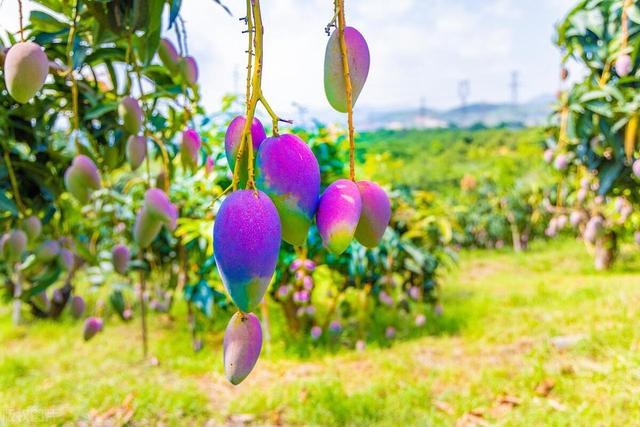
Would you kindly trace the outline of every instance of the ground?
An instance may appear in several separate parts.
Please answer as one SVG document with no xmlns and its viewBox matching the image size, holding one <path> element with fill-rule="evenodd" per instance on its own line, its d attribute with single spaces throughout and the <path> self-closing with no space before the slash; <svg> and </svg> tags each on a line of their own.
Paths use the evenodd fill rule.
<svg viewBox="0 0 640 427">
<path fill-rule="evenodd" d="M 363 352 L 344 349 L 333 354 L 317 350 L 304 359 L 285 354 L 274 342 L 273 349 L 262 357 L 251 376 L 237 388 L 223 380 L 219 334 L 208 336 L 204 351 L 192 353 L 187 328 L 181 320 L 151 317 L 151 352 L 159 363 L 141 362 L 138 325 L 112 321 L 98 338 L 86 343 L 80 339 L 82 324 L 65 318 L 63 324 L 39 321 L 14 329 L 6 304 L 0 310 L 0 425 L 100 423 L 143 425 L 196 425 L 255 424 L 384 426 L 443 425 L 637 425 L 640 415 L 640 332 L 638 325 L 640 306 L 640 261 L 635 248 L 628 248 L 611 273 L 596 273 L 584 245 L 568 240 L 553 243 L 538 243 L 528 253 L 474 251 L 462 253 L 458 265 L 443 277 L 442 299 L 445 313 L 428 328 L 431 334 L 401 340 L 386 349 L 372 344 Z"/>
</svg>

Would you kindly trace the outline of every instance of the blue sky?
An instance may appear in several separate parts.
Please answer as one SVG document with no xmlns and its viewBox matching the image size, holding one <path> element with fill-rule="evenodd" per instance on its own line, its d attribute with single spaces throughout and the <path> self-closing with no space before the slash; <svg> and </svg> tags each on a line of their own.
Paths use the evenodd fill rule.
<svg viewBox="0 0 640 427">
<path fill-rule="evenodd" d="M 509 80 L 512 69 L 519 71 L 521 83 L 520 99 L 527 99 L 543 94 L 553 94 L 558 86 L 559 53 L 552 44 L 553 26 L 575 2 L 571 0 L 347 0 L 347 22 L 360 30 L 368 41 L 372 58 L 370 75 L 357 105 L 363 109 L 417 108 L 423 97 L 430 108 L 447 108 L 459 105 L 457 82 L 461 79 L 469 79 L 471 85 L 470 102 L 500 102 L 509 100 Z M 327 38 L 323 30 L 332 15 L 332 0 L 262 0 L 263 16 L 265 23 L 265 63 L 263 89 L 273 108 L 283 113 L 295 112 L 294 102 L 319 112 L 327 108 L 323 87 L 323 59 Z M 200 63 L 200 78 L 205 103 L 208 109 L 214 110 L 223 94 L 243 87 L 246 40 L 239 17 L 243 16 L 244 0 L 223 0 L 235 15 L 231 18 L 211 0 L 189 0 L 183 3 L 183 15 L 187 25 L 189 49 Z M 0 29 L 16 30 L 17 26 L 17 13 L 14 0 L 3 0 L 0 4 Z"/>
</svg>

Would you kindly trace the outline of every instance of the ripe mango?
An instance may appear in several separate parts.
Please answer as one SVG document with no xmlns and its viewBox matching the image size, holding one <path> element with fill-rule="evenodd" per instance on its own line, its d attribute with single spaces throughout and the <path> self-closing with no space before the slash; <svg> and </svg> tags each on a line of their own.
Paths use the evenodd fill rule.
<svg viewBox="0 0 640 427">
<path fill-rule="evenodd" d="M 85 303 L 83 298 L 79 296 L 75 295 L 74 295 L 71 300 L 71 313 L 74 318 L 81 318 L 85 310 Z"/>
<path fill-rule="evenodd" d="M 226 329 L 223 342 L 225 375 L 231 384 L 238 385 L 247 377 L 254 367 L 260 354 L 262 345 L 262 332 L 259 319 L 252 313 L 245 313 L 237 312 L 231 318 Z"/>
<path fill-rule="evenodd" d="M 234 171 L 237 154 L 240 147 L 242 134 L 246 121 L 246 116 L 236 116 L 230 123 L 225 134 L 225 152 L 228 164 L 232 172 Z M 266 133 L 262 124 L 257 118 L 254 118 L 250 129 L 254 154 L 255 157 L 261 144 L 266 138 Z M 240 174 L 240 187 L 244 189 L 247 179 L 247 151 L 245 148 L 239 168 Z"/>
<path fill-rule="evenodd" d="M 68 271 L 72 270 L 74 266 L 75 262 L 75 257 L 73 253 L 69 249 L 63 248 L 61 248 L 59 254 L 59 261 L 60 265 Z"/>
<path fill-rule="evenodd" d="M 276 206 L 282 225 L 282 239 L 295 246 L 300 246 L 304 244 L 317 207 L 320 188 L 320 172 L 318 162 L 310 148 L 297 135 L 283 134 L 265 139 L 259 147 L 257 159 L 256 183 L 257 187 L 268 195 Z"/>
<path fill-rule="evenodd" d="M 59 255 L 61 247 L 57 240 L 47 240 L 41 244 L 38 248 L 36 252 L 36 257 L 39 261 L 44 263 L 48 262 L 52 260 Z"/>
<path fill-rule="evenodd" d="M 66 171 L 64 177 L 65 185 L 67 189 L 76 199 L 82 203 L 88 203 L 88 202 L 93 191 L 101 187 L 100 177 L 97 168 L 91 159 L 83 155 L 79 155 L 74 158 L 71 166 Z"/>
<path fill-rule="evenodd" d="M 121 101 L 118 107 L 118 112 L 124 129 L 130 134 L 136 135 L 140 132 L 143 122 L 143 111 L 138 101 L 130 96 L 125 96 Z"/>
<path fill-rule="evenodd" d="M 12 230 L 3 236 L 1 246 L 4 259 L 8 261 L 19 261 L 26 249 L 27 241 L 27 235 L 21 230 Z"/>
<path fill-rule="evenodd" d="M 166 38 L 162 38 L 159 45 L 157 53 L 163 65 L 170 71 L 172 75 L 177 73 L 179 71 L 179 67 L 180 57 L 176 49 L 173 44 L 170 40 Z"/>
<path fill-rule="evenodd" d="M 112 261 L 114 268 L 114 270 L 120 274 L 125 275 L 128 269 L 130 258 L 130 252 L 128 247 L 121 244 L 117 244 L 112 250 Z"/>
<path fill-rule="evenodd" d="M 49 66 L 49 62 L 47 57 L 41 46 L 32 42 L 28 41 L 17 43 L 10 48 L 6 55 L 4 66 L 4 73 L 6 86 L 9 93 L 15 100 L 21 103 L 26 103 L 42 88 L 48 74 Z"/>
<path fill-rule="evenodd" d="M 183 79 L 187 84 L 191 86 L 195 86 L 197 82 L 198 78 L 198 68 L 197 63 L 194 57 L 190 56 L 186 56 L 180 61 L 179 66 L 181 75 Z"/>
<path fill-rule="evenodd" d="M 192 129 L 188 129 L 182 133 L 182 138 L 180 148 L 181 159 L 183 167 L 191 169 L 193 172 L 198 167 L 199 153 L 201 146 L 201 141 L 200 137 L 196 131 Z"/>
<path fill-rule="evenodd" d="M 178 217 L 178 212 L 176 206 L 171 203 L 165 192 L 157 188 L 152 188 L 147 190 L 144 197 L 144 208 L 152 219 L 159 222 L 164 225 L 170 230 L 174 230 L 176 226 L 176 222 Z"/>
<path fill-rule="evenodd" d="M 42 226 L 41 222 L 37 216 L 30 216 L 24 220 L 23 227 L 29 239 L 30 240 L 34 240 L 41 234 Z"/>
<path fill-rule="evenodd" d="M 353 238 L 360 219 L 362 208 L 362 202 L 360 193 L 358 187 L 354 182 L 345 179 L 341 179 L 336 181 L 327 187 L 320 198 L 316 220 L 319 233 L 323 241 L 324 246 L 335 255 L 339 255 L 345 251 L 351 242 Z"/>
<path fill-rule="evenodd" d="M 223 283 L 233 302 L 244 312 L 250 311 L 261 301 L 274 274 L 280 248 L 281 230 L 277 209 L 267 195 L 260 191 L 246 190 L 232 192 L 223 202 L 215 219 L 213 232 L 215 260 Z"/>
<path fill-rule="evenodd" d="M 356 239 L 364 246 L 369 248 L 373 248 L 379 245 L 391 217 L 391 206 L 390 201 L 384 190 L 375 183 L 368 181 L 359 181 L 357 184 L 360 194 L 362 202 L 362 210 L 355 234 Z"/>
<path fill-rule="evenodd" d="M 343 113 L 347 112 L 347 99 L 341 49 L 339 39 L 339 33 L 336 29 L 329 39 L 326 49 L 324 67 L 324 79 L 325 93 L 330 104 L 335 110 Z M 352 87 L 352 105 L 355 105 L 357 99 L 362 90 L 368 75 L 370 64 L 370 55 L 367 43 L 363 36 L 354 28 L 350 27 L 346 27 L 344 31 L 345 45 L 346 43 L 350 78 Z"/>
<path fill-rule="evenodd" d="M 132 170 L 136 170 L 140 166 L 144 160 L 146 156 L 147 150 L 147 139 L 143 136 L 137 136 L 131 135 L 128 139 L 126 148 L 127 158 Z"/>
<path fill-rule="evenodd" d="M 85 341 L 88 341 L 90 339 L 103 329 L 103 320 L 100 318 L 94 317 L 90 317 L 85 320 L 84 327 L 83 336 Z"/>
<path fill-rule="evenodd" d="M 134 226 L 134 232 L 133 230 L 134 239 L 141 249 L 148 247 L 158 234 L 162 226 L 161 222 L 151 216 L 144 207 L 138 212 Z"/>
</svg>

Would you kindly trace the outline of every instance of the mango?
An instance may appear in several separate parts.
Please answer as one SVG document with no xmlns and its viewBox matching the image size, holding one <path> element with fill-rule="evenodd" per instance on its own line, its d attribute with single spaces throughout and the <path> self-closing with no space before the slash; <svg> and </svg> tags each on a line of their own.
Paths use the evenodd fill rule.
<svg viewBox="0 0 640 427">
<path fill-rule="evenodd" d="M 233 173 L 238 151 L 240 147 L 242 134 L 246 121 L 246 116 L 236 116 L 230 123 L 225 134 L 225 152 L 228 164 Z M 266 133 L 262 124 L 257 118 L 254 118 L 250 129 L 253 149 L 256 156 L 261 143 L 266 139 Z M 240 175 L 240 187 L 244 189 L 247 179 L 247 160 L 248 156 L 246 148 L 240 161 L 242 162 L 239 167 Z"/>
<path fill-rule="evenodd" d="M 186 56 L 180 61 L 179 66 L 181 75 L 183 79 L 187 84 L 191 86 L 195 86 L 197 82 L 198 78 L 198 67 L 195 59 L 191 56 Z"/>
<path fill-rule="evenodd" d="M 616 59 L 615 64 L 615 68 L 616 72 L 620 77 L 624 77 L 630 74 L 633 68 L 632 58 L 627 54 L 622 54 Z"/>
<path fill-rule="evenodd" d="M 155 219 L 148 213 L 144 207 L 137 214 L 133 233 L 135 242 L 137 243 L 140 248 L 145 248 L 149 246 L 157 236 L 162 226 L 162 222 Z"/>
<path fill-rule="evenodd" d="M 43 86 L 48 74 L 49 66 L 49 62 L 47 57 L 41 46 L 32 42 L 29 41 L 17 43 L 10 48 L 6 55 L 4 66 L 4 74 L 6 87 L 11 97 L 20 103 L 27 103 Z"/>
<path fill-rule="evenodd" d="M 239 384 L 247 377 L 254 367 L 260 354 L 262 346 L 262 333 L 260 321 L 253 313 L 245 313 L 237 312 L 231 318 L 225 331 L 223 343 L 225 375 L 229 382 L 235 385 Z"/>
<path fill-rule="evenodd" d="M 120 274 L 125 275 L 128 269 L 130 258 L 130 252 L 128 247 L 121 244 L 117 244 L 112 250 L 112 261 L 114 270 Z"/>
<path fill-rule="evenodd" d="M 37 216 L 30 216 L 24 220 L 23 225 L 24 230 L 27 235 L 29 240 L 33 240 L 37 238 L 41 234 L 42 226 L 41 222 Z"/>
<path fill-rule="evenodd" d="M 166 38 L 162 38 L 159 45 L 157 53 L 163 65 L 170 71 L 172 75 L 177 73 L 179 71 L 179 67 L 180 57 L 176 49 L 173 44 L 170 40 Z"/>
<path fill-rule="evenodd" d="M 147 150 L 147 139 L 143 136 L 137 136 L 131 135 L 128 139 L 126 148 L 127 158 L 132 170 L 136 170 L 140 166 L 144 160 L 146 156 Z"/>
<path fill-rule="evenodd" d="M 83 155 L 79 155 L 74 158 L 71 166 L 66 171 L 64 177 L 65 185 L 67 189 L 76 199 L 82 203 L 88 203 L 93 190 L 98 190 L 101 186 L 100 177 L 97 168 L 91 159 Z"/>
<path fill-rule="evenodd" d="M 152 188 L 147 190 L 144 197 L 144 207 L 151 218 L 166 226 L 170 230 L 175 230 L 178 213 L 176 206 L 171 203 L 165 192 L 157 188 Z"/>
<path fill-rule="evenodd" d="M 90 317 L 85 320 L 84 327 L 83 336 L 85 341 L 88 341 L 103 329 L 103 319 L 95 317 Z"/>
<path fill-rule="evenodd" d="M 59 254 L 59 261 L 60 265 L 68 271 L 72 270 L 74 266 L 75 262 L 75 257 L 73 253 L 68 249 L 64 248 L 61 248 Z"/>
<path fill-rule="evenodd" d="M 299 247 L 304 244 L 317 207 L 320 188 L 320 172 L 318 162 L 310 148 L 297 136 L 290 134 L 284 134 L 265 139 L 259 147 L 256 163 L 256 186 L 269 196 L 277 208 L 282 226 L 282 240 Z"/>
<path fill-rule="evenodd" d="M 242 190 L 231 193 L 223 202 L 215 219 L 213 232 L 215 261 L 223 283 L 232 300 L 240 310 L 247 312 L 254 308 L 262 299 L 274 274 L 280 247 L 281 231 L 280 220 L 275 206 L 266 194 L 261 191 Z"/>
<path fill-rule="evenodd" d="M 130 96 L 124 96 L 122 99 L 118 107 L 118 112 L 124 129 L 130 134 L 136 135 L 140 132 L 143 122 L 143 111 L 138 101 Z"/>
<path fill-rule="evenodd" d="M 44 263 L 48 262 L 52 260 L 58 256 L 60 252 L 60 243 L 56 240 L 47 240 L 41 244 L 38 248 L 36 252 L 36 257 L 39 261 Z"/>
<path fill-rule="evenodd" d="M 326 49 L 324 67 L 324 84 L 326 96 L 331 106 L 339 112 L 347 113 L 347 101 L 346 88 L 343 67 L 342 56 L 339 39 L 339 33 L 336 29 L 329 39 Z M 352 106 L 355 105 L 364 85 L 368 75 L 370 64 L 370 55 L 367 43 L 363 36 L 355 28 L 349 27 L 345 27 L 344 33 L 345 43 L 346 44 L 350 78 L 352 87 Z"/>
<path fill-rule="evenodd" d="M 362 210 L 355 234 L 355 238 L 364 246 L 368 248 L 373 248 L 379 245 L 391 217 L 391 206 L 390 201 L 384 190 L 375 183 L 368 181 L 359 181 L 357 184 L 360 194 L 362 203 Z"/>
<path fill-rule="evenodd" d="M 319 233 L 326 248 L 334 254 L 338 255 L 344 252 L 352 241 L 361 216 L 362 208 L 362 202 L 360 192 L 358 187 L 354 182 L 345 179 L 341 179 L 336 181 L 327 187 L 320 198 L 316 220 Z"/>
<path fill-rule="evenodd" d="M 8 261 L 19 261 L 26 249 L 27 241 L 27 237 L 26 233 L 21 230 L 13 230 L 4 235 L 7 237 L 3 237 L 3 242 L 4 242 L 2 246 L 4 259 Z"/>
<path fill-rule="evenodd" d="M 156 175 L 156 188 L 158 188 L 164 190 L 167 184 L 167 173 L 164 171 L 162 171 Z"/>
<path fill-rule="evenodd" d="M 85 310 L 85 304 L 84 299 L 80 296 L 74 295 L 71 300 L 71 313 L 74 318 L 81 318 Z"/>
<path fill-rule="evenodd" d="M 199 153 L 201 146 L 201 140 L 197 132 L 192 129 L 188 129 L 182 133 L 182 138 L 180 148 L 181 159 L 183 167 L 191 169 L 193 171 L 198 167 Z"/>
</svg>

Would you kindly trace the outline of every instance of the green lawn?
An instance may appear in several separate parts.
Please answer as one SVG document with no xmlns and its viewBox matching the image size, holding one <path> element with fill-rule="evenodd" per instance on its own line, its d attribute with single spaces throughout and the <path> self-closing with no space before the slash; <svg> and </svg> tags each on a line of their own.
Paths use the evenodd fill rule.
<svg viewBox="0 0 640 427">
<path fill-rule="evenodd" d="M 171 425 L 242 423 L 312 425 L 451 425 L 459 421 L 461 425 L 637 425 L 640 413 L 640 257 L 627 255 L 611 273 L 596 273 L 583 245 L 567 241 L 537 245 L 528 253 L 515 255 L 507 251 L 462 253 L 460 266 L 443 279 L 444 315 L 429 326 L 434 334 L 396 343 L 388 349 L 371 345 L 363 352 L 344 350 L 334 355 L 317 349 L 307 358 L 287 357 L 276 341 L 270 352 L 264 355 L 249 378 L 237 388 L 227 384 L 222 375 L 221 334 L 207 336 L 205 350 L 195 355 L 191 350 L 189 336 L 182 314 L 174 320 L 159 316 L 151 317 L 151 353 L 160 361 L 157 365 L 140 360 L 138 323 L 123 324 L 113 318 L 100 336 L 86 344 L 80 339 L 82 324 L 67 318 L 60 323 L 38 321 L 17 329 L 10 325 L 9 306 L 0 308 L 0 425 L 56 424 L 108 420 L 115 424 L 154 425 L 161 422 Z"/>
</svg>

